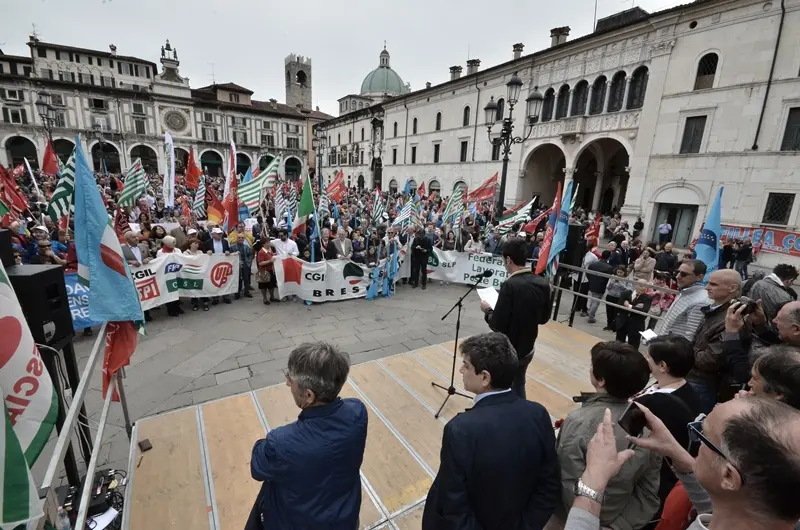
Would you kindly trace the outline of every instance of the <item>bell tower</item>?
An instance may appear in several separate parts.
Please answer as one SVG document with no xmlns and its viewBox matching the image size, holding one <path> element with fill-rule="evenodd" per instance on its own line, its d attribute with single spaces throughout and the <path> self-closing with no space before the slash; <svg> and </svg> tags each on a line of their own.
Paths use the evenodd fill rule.
<svg viewBox="0 0 800 530">
<path fill-rule="evenodd" d="M 293 107 L 300 106 L 308 110 L 312 110 L 312 68 L 311 59 L 306 57 L 291 54 L 285 58 L 285 68 L 286 104 Z"/>
</svg>

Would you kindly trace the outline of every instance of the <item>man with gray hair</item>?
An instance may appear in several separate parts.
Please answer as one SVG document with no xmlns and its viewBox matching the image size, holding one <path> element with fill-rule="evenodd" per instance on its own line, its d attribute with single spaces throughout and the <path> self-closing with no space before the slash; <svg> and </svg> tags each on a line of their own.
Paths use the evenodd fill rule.
<svg viewBox="0 0 800 530">
<path fill-rule="evenodd" d="M 365 405 L 355 398 L 339 399 L 339 394 L 347 379 L 350 362 L 349 355 L 330 344 L 319 342 L 301 344 L 290 353 L 285 377 L 294 401 L 301 411 L 296 422 L 270 430 L 265 439 L 257 441 L 252 451 L 251 472 L 253 479 L 264 483 L 246 525 L 245 530 L 264 529 L 357 530 L 361 499 L 360 471 L 366 442 L 368 417 Z"/>
</svg>

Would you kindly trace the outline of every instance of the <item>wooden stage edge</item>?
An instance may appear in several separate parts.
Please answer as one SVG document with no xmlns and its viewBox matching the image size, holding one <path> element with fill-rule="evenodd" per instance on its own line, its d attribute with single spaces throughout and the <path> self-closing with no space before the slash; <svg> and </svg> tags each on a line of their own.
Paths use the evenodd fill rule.
<svg viewBox="0 0 800 530">
<path fill-rule="evenodd" d="M 237 530 L 243 527 L 260 486 L 249 477 L 252 444 L 270 430 L 295 420 L 299 413 L 286 386 L 280 384 L 140 419 L 134 426 L 129 460 L 123 530 L 194 528 L 210 530 Z M 359 398 L 368 407 L 369 419 L 367 442 L 361 470 L 362 499 L 360 529 L 419 530 L 424 500 L 438 469 L 442 431 L 447 421 L 472 404 L 470 400 L 455 395 L 449 399 L 438 420 L 433 417 L 447 394 L 430 383 L 447 384 L 452 370 L 453 341 L 354 365 L 341 396 Z M 588 389 L 589 348 L 601 339 L 552 321 L 541 328 L 526 383 L 528 399 L 544 404 L 554 421 L 565 416 L 576 407 L 571 397 Z M 148 438 L 153 448 L 146 453 L 139 452 L 138 441 Z M 462 379 L 456 372 L 457 388 Z"/>
</svg>

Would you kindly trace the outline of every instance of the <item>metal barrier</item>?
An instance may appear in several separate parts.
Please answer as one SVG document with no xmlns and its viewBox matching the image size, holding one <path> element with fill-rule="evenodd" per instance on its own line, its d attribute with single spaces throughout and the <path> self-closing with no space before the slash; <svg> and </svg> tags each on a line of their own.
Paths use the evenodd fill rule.
<svg viewBox="0 0 800 530">
<path fill-rule="evenodd" d="M 571 287 L 563 287 L 565 281 L 571 281 L 569 277 L 571 273 L 579 273 L 581 281 L 583 274 L 593 275 L 605 278 L 621 281 L 625 281 L 635 284 L 643 284 L 651 289 L 671 294 L 677 295 L 678 291 L 662 286 L 657 285 L 626 277 L 622 278 L 618 276 L 591 270 L 566 264 L 559 264 L 558 269 L 550 286 L 558 292 L 554 304 L 553 319 L 555 320 L 558 314 L 562 292 L 569 292 L 574 296 L 568 324 L 572 328 L 574 321 L 577 301 L 579 297 L 589 300 L 595 300 L 599 303 L 616 308 L 616 309 L 658 320 L 662 317 L 657 316 L 630 308 L 608 301 L 603 298 L 598 298 L 578 292 Z M 558 285 L 559 279 L 562 285 Z"/>
<path fill-rule="evenodd" d="M 78 423 L 79 411 L 84 402 L 91 383 L 92 374 L 99 358 L 103 357 L 107 328 L 107 324 L 103 322 L 77 386 L 73 391 L 72 400 L 46 470 L 44 478 L 38 491 L 40 499 L 45 499 L 45 518 L 55 521 L 56 508 L 59 504 L 53 485 L 59 466 L 64 457 L 71 440 L 73 430 Z M 79 529 L 85 528 L 88 515 L 89 502 L 99 455 L 99 450 L 108 419 L 108 414 L 113 395 L 116 389 L 120 397 L 120 402 L 125 420 L 125 427 L 130 441 L 131 429 L 129 415 L 122 382 L 121 370 L 113 377 L 105 398 L 90 458 L 87 464 L 86 476 L 80 494 L 80 503 L 74 528 Z M 63 399 L 63 389 L 59 389 L 59 399 Z M 79 484 L 70 484 L 76 488 Z"/>
</svg>

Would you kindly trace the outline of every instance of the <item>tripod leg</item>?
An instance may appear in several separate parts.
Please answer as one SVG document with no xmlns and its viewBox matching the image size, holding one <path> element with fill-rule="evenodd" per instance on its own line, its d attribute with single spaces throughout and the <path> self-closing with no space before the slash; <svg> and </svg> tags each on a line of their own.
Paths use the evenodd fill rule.
<svg viewBox="0 0 800 530">
<path fill-rule="evenodd" d="M 445 398 L 442 404 L 434 415 L 434 418 L 439 418 L 441 412 L 445 406 L 449 399 L 449 397 L 453 394 L 448 393 L 448 394 Z"/>
</svg>

